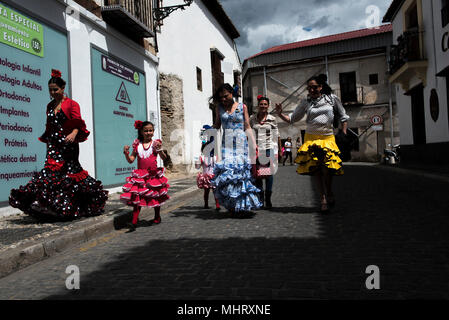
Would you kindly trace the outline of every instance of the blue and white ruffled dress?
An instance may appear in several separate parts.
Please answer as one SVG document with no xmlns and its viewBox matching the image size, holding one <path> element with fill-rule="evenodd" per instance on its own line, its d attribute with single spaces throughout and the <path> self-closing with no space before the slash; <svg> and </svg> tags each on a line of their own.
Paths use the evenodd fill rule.
<svg viewBox="0 0 449 320">
<path fill-rule="evenodd" d="M 260 201 L 258 195 L 260 191 L 254 184 L 254 179 L 251 174 L 251 165 L 248 154 L 248 144 L 246 135 L 244 131 L 244 119 L 243 104 L 240 103 L 233 113 L 228 115 L 221 105 L 219 109 L 222 127 L 224 131 L 222 139 L 222 161 L 215 164 L 214 171 L 214 178 L 210 181 L 215 187 L 215 195 L 218 200 L 219 204 L 229 210 L 233 210 L 237 212 L 254 210 L 259 208 L 263 205 Z"/>
</svg>

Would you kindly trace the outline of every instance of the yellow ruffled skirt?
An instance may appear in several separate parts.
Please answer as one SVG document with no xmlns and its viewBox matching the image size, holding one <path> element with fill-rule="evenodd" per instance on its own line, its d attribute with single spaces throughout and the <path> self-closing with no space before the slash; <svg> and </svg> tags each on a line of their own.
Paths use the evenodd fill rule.
<svg viewBox="0 0 449 320">
<path fill-rule="evenodd" d="M 342 161 L 339 156 L 340 155 L 340 151 L 336 143 L 334 135 L 315 135 L 306 133 L 305 135 L 304 142 L 298 150 L 297 156 L 294 162 L 300 165 L 297 168 L 297 174 L 311 175 L 323 165 L 330 169 L 330 173 L 334 175 L 340 175 L 345 174 L 342 165 Z"/>
</svg>

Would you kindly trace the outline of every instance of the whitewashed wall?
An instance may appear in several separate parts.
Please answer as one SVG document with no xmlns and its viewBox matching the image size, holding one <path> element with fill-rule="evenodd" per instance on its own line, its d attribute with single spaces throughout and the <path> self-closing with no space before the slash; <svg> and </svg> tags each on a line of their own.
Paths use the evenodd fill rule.
<svg viewBox="0 0 449 320">
<path fill-rule="evenodd" d="M 160 62 L 159 69 L 161 73 L 175 74 L 181 78 L 183 82 L 184 105 L 185 151 L 184 160 L 187 164 L 192 163 L 194 157 L 199 155 L 200 149 L 199 131 L 203 124 L 212 125 L 212 114 L 209 108 L 208 100 L 212 93 L 212 77 L 210 51 L 214 46 L 225 56 L 222 66 L 222 72 L 224 72 L 224 81 L 233 84 L 233 70 L 242 70 L 232 40 L 225 32 L 201 1 L 196 0 L 184 10 L 177 10 L 164 20 L 161 32 L 158 36 L 158 42 Z M 196 66 L 202 70 L 202 91 L 197 90 Z M 183 3 L 182 1 L 166 0 L 163 4 L 167 6 Z M 226 65 L 231 66 L 228 73 Z"/>
<path fill-rule="evenodd" d="M 449 142 L 448 105 L 445 80 L 444 78 L 435 76 L 437 72 L 442 69 L 442 65 L 449 65 L 449 50 L 446 55 L 440 54 L 441 40 L 443 32 L 441 21 L 441 1 L 429 0 L 431 1 L 422 1 L 423 9 L 424 36 L 425 58 L 428 62 L 426 85 L 424 89 L 424 103 L 425 115 L 426 137 L 426 143 Z M 400 118 L 400 128 L 401 144 L 408 145 L 413 144 L 412 116 L 411 115 L 411 98 L 405 95 L 400 85 L 396 84 L 395 89 Z M 436 89 L 438 94 L 439 102 L 439 117 L 436 122 L 431 118 L 430 111 L 430 93 L 432 89 Z M 396 16 L 393 22 L 393 42 L 397 43 L 396 38 L 403 33 L 403 15 L 400 11 Z M 417 77 L 410 80 L 410 88 L 421 82 Z M 445 26 L 444 30 L 449 30 L 449 26 Z"/>
</svg>

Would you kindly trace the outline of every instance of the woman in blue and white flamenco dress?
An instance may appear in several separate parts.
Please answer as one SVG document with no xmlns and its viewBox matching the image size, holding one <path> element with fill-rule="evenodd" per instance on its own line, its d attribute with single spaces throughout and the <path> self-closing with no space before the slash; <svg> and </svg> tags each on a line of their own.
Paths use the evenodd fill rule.
<svg viewBox="0 0 449 320">
<path fill-rule="evenodd" d="M 259 189 L 255 186 L 252 174 L 252 166 L 250 160 L 248 143 L 245 130 L 249 130 L 248 135 L 251 140 L 253 149 L 252 152 L 255 160 L 255 139 L 250 127 L 248 111 L 245 105 L 234 101 L 233 96 L 233 90 L 232 86 L 226 83 L 219 88 L 214 95 L 213 98 L 216 103 L 216 115 L 214 128 L 217 129 L 223 128 L 222 147 L 222 161 L 215 164 L 214 171 L 214 177 L 211 182 L 215 187 L 215 195 L 218 200 L 220 205 L 225 207 L 231 212 L 247 212 L 263 207 L 258 197 Z"/>
</svg>

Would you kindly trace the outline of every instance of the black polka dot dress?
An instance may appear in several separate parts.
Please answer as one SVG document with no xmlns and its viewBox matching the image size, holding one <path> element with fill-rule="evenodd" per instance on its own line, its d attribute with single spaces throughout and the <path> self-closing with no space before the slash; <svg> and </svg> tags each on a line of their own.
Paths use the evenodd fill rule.
<svg viewBox="0 0 449 320">
<path fill-rule="evenodd" d="M 104 190 L 101 181 L 94 179 L 83 169 L 78 160 L 79 152 L 79 146 L 78 142 L 66 143 L 63 125 L 69 118 L 61 111 L 55 114 L 52 107 L 47 110 L 47 126 L 46 137 L 47 151 L 45 165 L 41 171 L 35 174 L 31 181 L 27 184 L 11 191 L 9 202 L 12 207 L 18 208 L 29 215 L 36 216 L 49 215 L 59 217 L 73 218 L 85 216 L 92 216 L 102 214 L 107 199 L 108 191 Z"/>
</svg>

